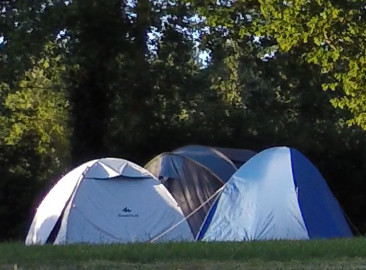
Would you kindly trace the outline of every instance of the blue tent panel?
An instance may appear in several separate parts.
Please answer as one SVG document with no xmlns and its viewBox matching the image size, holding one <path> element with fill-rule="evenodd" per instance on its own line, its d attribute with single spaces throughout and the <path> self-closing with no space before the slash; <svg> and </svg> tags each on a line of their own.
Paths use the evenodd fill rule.
<svg viewBox="0 0 366 270">
<path fill-rule="evenodd" d="M 245 149 L 223 148 L 225 147 L 214 147 L 215 149 L 219 151 L 227 157 L 235 164 L 238 169 L 252 157 L 256 154 L 256 152 L 251 150 Z"/>
<path fill-rule="evenodd" d="M 177 149 L 172 152 L 189 158 L 204 166 L 217 176 L 223 183 L 227 182 L 237 169 L 230 159 L 229 159 L 224 155 L 220 152 L 211 147 L 204 146 L 198 145 L 189 145 Z"/>
<path fill-rule="evenodd" d="M 243 241 L 277 239 L 308 239 L 307 231 L 301 217 L 301 213 L 297 203 L 295 188 L 292 179 L 292 174 L 290 160 L 290 153 L 285 149 L 281 148 L 276 150 L 266 151 L 253 157 L 238 170 L 227 183 L 221 194 L 217 204 L 216 211 L 212 216 L 211 220 L 207 219 L 202 228 L 205 228 L 206 222 L 210 222 L 202 239 L 206 241 Z"/>
<path fill-rule="evenodd" d="M 308 232 L 310 238 L 326 238 L 352 236 L 350 229 L 338 203 L 317 168 L 303 155 L 295 149 L 291 149 L 291 155 L 294 178 L 294 182 L 298 189 L 298 197 L 299 203 Z"/>
</svg>

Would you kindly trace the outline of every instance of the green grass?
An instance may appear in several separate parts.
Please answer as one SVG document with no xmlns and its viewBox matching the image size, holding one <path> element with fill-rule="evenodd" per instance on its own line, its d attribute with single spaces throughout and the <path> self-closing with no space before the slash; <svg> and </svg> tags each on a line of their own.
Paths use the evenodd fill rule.
<svg viewBox="0 0 366 270">
<path fill-rule="evenodd" d="M 62 270 L 67 269 L 137 269 L 148 270 L 157 269 L 161 270 L 170 269 L 185 269 L 189 270 L 200 269 L 325 269 L 366 269 L 366 238 L 355 238 L 351 239 L 297 241 L 268 241 L 233 243 L 207 243 L 203 242 L 193 243 L 140 244 L 104 245 L 27 246 L 20 243 L 0 243 L 0 269 L 37 269 L 41 270 L 56 269 Z"/>
</svg>

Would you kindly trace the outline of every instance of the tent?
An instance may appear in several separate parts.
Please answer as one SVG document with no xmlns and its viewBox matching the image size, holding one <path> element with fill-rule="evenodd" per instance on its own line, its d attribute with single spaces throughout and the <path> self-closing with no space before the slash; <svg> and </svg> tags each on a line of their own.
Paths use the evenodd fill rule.
<svg viewBox="0 0 366 270">
<path fill-rule="evenodd" d="M 225 155 L 219 151 L 212 147 L 199 145 L 188 145 L 177 149 L 172 152 L 189 158 L 195 161 L 208 169 L 219 178 L 222 182 L 227 182 L 234 173 L 236 172 L 237 168 L 233 162 Z"/>
<path fill-rule="evenodd" d="M 233 162 L 238 169 L 252 157 L 258 152 L 256 152 L 251 150 L 245 149 L 223 148 L 225 147 L 215 147 L 216 150 L 220 152 Z"/>
<path fill-rule="evenodd" d="M 199 145 L 188 145 L 179 148 L 173 151 L 173 153 L 179 154 L 190 158 L 207 167 L 214 173 L 219 176 L 222 181 L 227 182 L 236 170 L 242 166 L 246 162 L 258 152 L 250 150 L 244 149 L 239 149 L 220 147 L 215 147 Z"/>
<path fill-rule="evenodd" d="M 45 197 L 39 206 L 37 210 L 26 238 L 26 245 L 51 243 L 56 244 L 79 243 L 121 243 L 147 241 L 159 237 L 159 241 L 188 241 L 193 240 L 193 236 L 181 210 L 166 188 L 151 174 L 146 170 L 131 162 L 122 159 L 110 158 L 104 158 L 87 162 L 74 169 L 61 178 Z"/>
<path fill-rule="evenodd" d="M 280 239 L 304 239 L 346 237 L 353 236 L 339 205 L 320 173 L 312 163 L 303 155 L 293 148 L 281 147 L 275 147 L 263 151 L 254 156 L 238 170 L 226 184 L 218 198 L 210 209 L 199 233 L 197 238 L 206 241 L 242 241 Z"/>
<path fill-rule="evenodd" d="M 188 221 L 193 235 L 196 236 L 209 209 L 218 193 L 218 191 L 223 185 L 225 183 L 207 168 L 194 160 L 182 155 L 174 153 L 163 153 L 152 159 L 145 167 L 149 171 L 159 179 L 169 191 L 177 202 Z"/>
</svg>

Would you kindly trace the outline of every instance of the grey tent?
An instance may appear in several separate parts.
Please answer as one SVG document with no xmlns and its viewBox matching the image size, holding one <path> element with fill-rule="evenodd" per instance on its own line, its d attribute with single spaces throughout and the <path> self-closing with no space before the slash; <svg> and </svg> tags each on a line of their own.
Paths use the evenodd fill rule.
<svg viewBox="0 0 366 270">
<path fill-rule="evenodd" d="M 251 150 L 245 149 L 223 148 L 225 147 L 215 147 L 216 150 L 220 152 L 224 155 L 234 163 L 238 169 L 252 157 L 255 155 L 256 155 L 257 152 Z"/>
<path fill-rule="evenodd" d="M 172 152 L 189 158 L 199 163 L 208 169 L 224 182 L 227 182 L 236 171 L 237 167 L 227 156 L 220 151 L 213 147 L 200 145 L 188 145 L 177 149 Z"/>
<path fill-rule="evenodd" d="M 219 189 L 223 186 L 224 182 L 207 168 L 194 160 L 184 156 L 174 153 L 164 153 L 157 156 L 148 163 L 145 167 L 148 170 L 160 180 L 173 196 L 187 219 L 193 235 L 196 236 L 204 220 L 209 209 L 217 195 Z"/>
</svg>

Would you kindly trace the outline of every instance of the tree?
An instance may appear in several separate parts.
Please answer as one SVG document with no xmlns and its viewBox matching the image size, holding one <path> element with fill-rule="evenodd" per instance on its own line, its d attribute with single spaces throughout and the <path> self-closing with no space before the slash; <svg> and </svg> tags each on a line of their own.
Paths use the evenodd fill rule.
<svg viewBox="0 0 366 270">
<path fill-rule="evenodd" d="M 254 33 L 260 36 L 265 36 L 274 39 L 278 45 L 278 49 L 285 52 L 294 53 L 299 50 L 303 51 L 301 57 L 307 62 L 320 66 L 322 74 L 329 74 L 328 80 L 323 81 L 323 89 L 342 92 L 341 96 L 331 99 L 333 106 L 349 110 L 353 116 L 346 122 L 350 125 L 357 125 L 366 130 L 366 63 L 365 59 L 366 15 L 366 8 L 362 1 L 320 1 L 297 0 L 293 1 L 267 0 L 258 0 L 261 16 L 253 24 Z"/>
<path fill-rule="evenodd" d="M 0 239 L 4 240 L 10 237 L 18 237 L 25 232 L 25 222 L 32 212 L 28 207 L 33 204 L 35 196 L 40 190 L 46 186 L 48 181 L 63 171 L 70 157 L 69 146 L 68 105 L 64 92 L 64 85 L 61 79 L 65 67 L 60 63 L 60 58 L 55 55 L 58 46 L 54 44 L 47 44 L 42 52 L 40 59 L 31 59 L 35 65 L 18 78 L 18 82 L 12 82 L 11 86 L 4 83 L 0 93 L 1 106 L 0 123 L 1 128 L 0 139 L 0 170 L 5 178 L 1 181 L 0 196 L 0 216 L 2 221 L 0 229 L 6 235 L 1 235 Z"/>
<path fill-rule="evenodd" d="M 131 43 L 131 52 L 123 57 L 120 68 L 125 72 L 116 80 L 123 90 L 119 92 L 112 105 L 113 111 L 110 124 L 111 128 L 111 137 L 110 143 L 115 149 L 118 144 L 119 152 L 123 151 L 124 157 L 140 162 L 145 162 L 160 151 L 173 148 L 192 137 L 193 126 L 202 126 L 202 121 L 198 123 L 203 118 L 201 114 L 203 99 L 203 93 L 207 87 L 203 87 L 206 81 L 202 79 L 194 48 L 194 40 L 192 36 L 193 27 L 189 19 L 189 8 L 177 2 L 158 2 L 150 3 L 151 7 L 147 16 L 143 1 L 135 8 L 137 26 L 144 25 L 144 27 L 132 27 L 135 36 L 136 31 L 144 38 L 134 39 Z M 146 18 L 138 20 L 138 16 Z"/>
<path fill-rule="evenodd" d="M 252 38 L 263 44 L 268 54 L 273 54 L 280 51 L 296 55 L 301 58 L 304 62 L 313 63 L 319 66 L 322 74 L 326 74 L 326 78 L 322 83 L 323 90 L 332 90 L 337 92 L 337 96 L 330 100 L 334 107 L 350 111 L 351 115 L 347 122 L 350 125 L 357 125 L 365 129 L 366 109 L 365 80 L 365 14 L 366 10 L 362 1 L 319 1 L 297 0 L 292 1 L 272 0 L 243 0 L 239 1 L 220 1 L 216 3 L 208 2 L 207 6 L 197 1 L 189 1 L 195 6 L 198 13 L 206 17 L 207 25 L 224 28 L 230 34 L 237 33 L 240 39 Z"/>
<path fill-rule="evenodd" d="M 19 76 L 23 76 L 25 71 L 31 68 L 35 59 L 39 58 L 46 43 L 55 41 L 59 32 L 63 29 L 64 25 L 62 24 L 64 13 L 64 9 L 66 5 L 64 0 L 38 1 L 17 0 L 16 1 L 5 0 L 0 2 L 0 37 L 2 37 L 3 41 L 0 47 L 0 81 L 10 83 L 17 80 Z"/>
<path fill-rule="evenodd" d="M 71 109 L 71 124 L 73 128 L 73 134 L 71 143 L 73 164 L 78 164 L 91 159 L 108 155 L 106 145 L 108 133 L 108 120 L 111 116 L 110 111 L 111 103 L 122 86 L 115 84 L 117 76 L 123 76 L 123 72 L 120 68 L 118 60 L 123 58 L 125 51 L 129 51 L 127 36 L 130 29 L 128 19 L 126 18 L 124 1 L 109 0 L 101 2 L 97 1 L 76 0 L 71 2 L 67 7 L 65 13 L 64 32 L 61 39 L 65 48 L 65 54 L 64 61 L 68 67 L 65 82 L 67 86 L 67 93 Z"/>
</svg>

